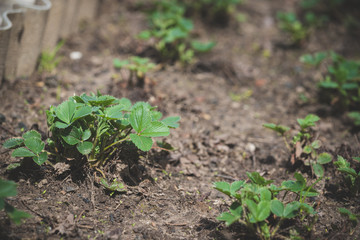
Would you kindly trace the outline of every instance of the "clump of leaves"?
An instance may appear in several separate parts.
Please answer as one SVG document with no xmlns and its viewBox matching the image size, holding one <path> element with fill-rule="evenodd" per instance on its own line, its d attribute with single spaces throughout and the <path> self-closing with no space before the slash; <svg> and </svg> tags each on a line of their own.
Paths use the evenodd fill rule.
<svg viewBox="0 0 360 240">
<path fill-rule="evenodd" d="M 40 57 L 38 71 L 41 73 L 46 72 L 52 73 L 54 70 L 60 62 L 61 60 L 61 58 L 57 56 L 57 54 L 60 49 L 64 44 L 64 41 L 60 41 L 56 46 L 54 50 L 52 51 L 46 51 L 42 52 Z"/>
<path fill-rule="evenodd" d="M 323 75 L 323 80 L 322 78 L 318 86 L 326 92 L 330 97 L 332 104 L 339 103 L 344 109 L 353 108 L 359 111 L 360 95 L 360 61 L 356 61 L 348 60 L 332 51 L 328 53 L 323 52 L 319 53 L 312 54 L 307 54 L 301 57 L 300 61 L 309 65 L 318 66 L 323 60 L 328 59 L 327 64 L 328 62 L 327 71 Z M 358 120 L 358 116 L 355 110 L 355 113 L 350 114 L 350 117 L 354 119 L 357 124 L 359 124 Z"/>
<path fill-rule="evenodd" d="M 323 16 L 318 16 L 311 12 L 306 13 L 303 21 L 300 20 L 295 13 L 291 12 L 278 12 L 277 14 L 278 24 L 279 28 L 285 33 L 289 34 L 292 43 L 298 45 L 302 43 L 309 35 L 313 28 L 321 26 L 327 19 Z"/>
<path fill-rule="evenodd" d="M 349 162 L 344 158 L 341 156 L 337 156 L 337 161 L 333 163 L 337 168 L 337 170 L 344 174 L 343 176 L 345 185 L 353 196 L 357 195 L 360 191 L 360 171 L 358 172 L 353 168 L 351 166 L 350 162 Z M 358 157 L 353 158 L 353 159 L 359 162 L 360 162 L 360 158 Z"/>
<path fill-rule="evenodd" d="M 141 151 L 148 151 L 152 148 L 153 142 L 152 137 L 168 136 L 170 133 L 170 128 L 177 128 L 180 117 L 169 117 L 161 120 L 163 114 L 158 111 L 148 103 L 144 102 L 137 102 L 133 106 L 129 99 L 123 98 L 119 99 L 112 96 L 97 94 L 74 96 L 57 106 L 52 106 L 46 111 L 47 118 L 47 122 L 50 132 L 50 136 L 47 140 L 49 151 L 44 151 L 45 143 L 40 140 L 40 134 L 33 130 L 24 134 L 22 138 L 9 139 L 4 143 L 4 147 L 15 149 L 12 153 L 14 157 L 33 157 L 34 161 L 40 165 L 46 161 L 48 153 L 54 154 L 58 158 L 84 158 L 88 161 L 89 165 L 97 169 L 105 164 L 113 155 L 117 151 L 121 150 L 121 144 L 125 142 L 131 142 L 137 146 Z"/>
<path fill-rule="evenodd" d="M 117 58 L 114 59 L 113 62 L 114 67 L 118 69 L 123 69 L 121 68 L 128 69 L 130 72 L 129 78 L 128 80 L 130 85 L 132 85 L 133 78 L 135 77 L 137 81 L 137 86 L 142 87 L 144 86 L 144 82 L 145 76 L 147 72 L 155 67 L 156 65 L 149 60 L 151 59 L 136 56 L 132 56 L 127 60 L 121 60 Z"/>
<path fill-rule="evenodd" d="M 31 217 L 31 215 L 25 212 L 21 211 L 18 210 L 8 203 L 6 200 L 7 197 L 12 197 L 17 195 L 16 183 L 12 181 L 8 181 L 6 180 L 0 179 L 0 210 L 4 210 L 7 214 L 10 219 L 17 225 L 21 224 L 22 220 Z"/>
<path fill-rule="evenodd" d="M 355 232 L 358 221 L 360 217 L 360 214 L 355 214 L 353 213 L 349 210 L 345 208 L 339 208 L 338 211 L 342 214 L 340 215 L 346 216 L 351 223 L 351 226 L 350 235 L 353 235 L 354 231 Z"/>
<path fill-rule="evenodd" d="M 316 126 L 316 122 L 321 119 L 317 116 L 312 114 L 308 114 L 304 119 L 297 119 L 300 129 L 295 135 L 291 136 L 288 133 L 290 129 L 289 127 L 272 123 L 263 124 L 263 126 L 276 132 L 283 137 L 285 144 L 289 150 L 292 154 L 291 160 L 293 165 L 296 160 L 302 160 L 306 166 L 310 166 L 313 173 L 318 177 L 323 177 L 324 173 L 323 165 L 328 163 L 332 161 L 332 156 L 328 153 L 324 152 L 319 154 L 317 150 L 321 147 L 321 142 L 315 138 L 314 130 L 311 128 Z"/>
<path fill-rule="evenodd" d="M 159 51 L 164 60 L 179 60 L 184 63 L 188 63 L 192 61 L 194 56 L 195 51 L 203 52 L 210 51 L 215 46 L 214 42 L 203 43 L 196 41 L 190 41 L 190 34 L 194 27 L 192 21 L 185 17 L 185 7 L 176 0 L 167 1 L 163 0 L 161 1 L 157 1 L 155 10 L 150 15 L 150 21 L 151 29 L 143 31 L 139 34 L 139 38 L 146 40 L 152 38 L 156 40 L 155 48 Z"/>
<path fill-rule="evenodd" d="M 247 173 L 250 182 L 242 180 L 234 182 L 230 184 L 226 182 L 214 182 L 214 188 L 230 197 L 233 201 L 228 212 L 223 212 L 217 219 L 225 222 L 227 226 L 239 222 L 255 232 L 262 239 L 272 239 L 277 237 L 277 233 L 283 222 L 288 219 L 300 218 L 302 220 L 311 215 L 315 215 L 316 213 L 311 205 L 305 203 L 306 198 L 318 195 L 317 191 L 313 188 L 319 180 L 309 186 L 306 180 L 300 173 L 295 173 L 295 180 L 284 181 L 279 187 L 271 183 L 274 181 L 265 179 L 257 172 Z M 285 195 L 291 195 L 294 201 L 284 201 Z"/>
</svg>

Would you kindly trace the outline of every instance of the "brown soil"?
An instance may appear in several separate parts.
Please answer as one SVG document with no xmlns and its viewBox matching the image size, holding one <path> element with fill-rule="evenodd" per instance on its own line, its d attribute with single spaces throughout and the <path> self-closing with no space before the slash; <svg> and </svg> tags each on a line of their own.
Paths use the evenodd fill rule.
<svg viewBox="0 0 360 240">
<path fill-rule="evenodd" d="M 171 153 L 155 149 L 147 153 L 139 153 L 130 146 L 127 152 L 120 153 L 105 170 L 109 179 L 119 178 L 126 184 L 127 192 L 112 195 L 97 184 L 91 171 L 72 161 L 65 164 L 58 171 L 47 165 L 40 167 L 25 158 L 23 166 L 11 172 L 5 170 L 8 165 L 17 160 L 10 157 L 9 151 L 1 148 L 1 177 L 18 182 L 18 196 L 9 199 L 9 203 L 20 209 L 30 213 L 34 216 L 19 227 L 11 223 L 4 212 L 0 212 L 0 239 L 257 239 L 238 223 L 228 228 L 215 218 L 227 209 L 229 202 L 226 197 L 212 188 L 212 181 L 230 181 L 246 178 L 246 172 L 259 171 L 266 179 L 273 179 L 277 183 L 292 178 L 294 169 L 288 168 L 290 154 L 280 137 L 262 127 L 262 123 L 273 122 L 295 127 L 297 119 L 311 113 L 319 115 L 321 119 L 316 129 L 325 151 L 348 158 L 360 155 L 359 133 L 352 128 L 346 114 L 318 101 L 316 83 L 320 72 L 305 68 L 298 60 L 302 54 L 330 49 L 352 58 L 359 57 L 360 44 L 358 40 L 359 32 L 348 32 L 340 22 L 335 20 L 314 32 L 300 47 L 291 46 L 283 33 L 278 30 L 275 17 L 278 10 L 293 10 L 298 1 L 273 0 L 249 1 L 239 7 L 239 11 L 247 15 L 247 22 L 239 23 L 233 19 L 225 26 L 209 25 L 196 18 L 194 35 L 204 40 L 214 40 L 218 43 L 214 50 L 198 57 L 196 62 L 186 67 L 178 65 L 159 65 L 158 69 L 148 74 L 146 88 L 128 88 L 112 65 L 113 57 L 124 58 L 134 55 L 152 57 L 148 44 L 136 39 L 136 35 L 147 26 L 146 15 L 134 6 L 131 0 L 111 2 L 100 10 L 102 16 L 95 22 L 83 25 L 80 32 L 67 40 L 60 53 L 64 57 L 55 74 L 35 74 L 28 79 L 18 79 L 14 84 L 6 83 L 2 88 L 0 98 L 0 113 L 7 118 L 0 126 L 0 143 L 13 136 L 21 136 L 21 129 L 34 128 L 46 132 L 45 110 L 51 105 L 56 105 L 74 94 L 94 92 L 99 89 L 103 94 L 110 94 L 116 97 L 128 97 L 133 101 L 144 100 L 158 106 L 165 116 L 179 115 L 182 119 L 180 128 L 173 131 L 165 140 L 177 149 Z M 338 213 L 337 208 L 345 207 L 359 214 L 358 200 L 350 197 L 340 186 L 341 176 L 330 163 L 325 172 L 326 178 L 315 187 L 321 194 L 315 200 L 319 217 L 311 232 L 306 232 L 299 222 L 288 222 L 282 231 L 285 237 L 291 228 L 298 228 L 304 239 L 354 239 L 360 235 L 360 229 L 352 229 L 349 223 Z M 68 57 L 71 51 L 80 51 L 84 56 L 76 62 Z M 244 96 L 250 95 L 237 101 L 231 98 L 233 94 Z M 310 172 L 302 167 L 303 174 L 312 179 Z M 300 100 L 300 93 L 307 97 L 307 103 Z M 350 230 L 356 231 L 350 236 Z"/>
</svg>

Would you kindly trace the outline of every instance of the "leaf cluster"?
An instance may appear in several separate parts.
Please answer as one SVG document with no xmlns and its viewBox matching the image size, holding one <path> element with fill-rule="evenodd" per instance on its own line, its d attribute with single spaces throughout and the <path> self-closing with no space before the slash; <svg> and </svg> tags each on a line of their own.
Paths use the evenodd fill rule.
<svg viewBox="0 0 360 240">
<path fill-rule="evenodd" d="M 360 191 L 360 171 L 358 172 L 353 168 L 351 167 L 350 162 L 349 162 L 344 158 L 341 156 L 337 156 L 337 161 L 333 163 L 337 168 L 337 170 L 344 174 L 344 176 L 343 174 L 345 184 L 348 188 L 350 192 L 353 196 L 357 195 Z M 360 163 L 360 158 L 354 158 L 352 159 L 359 161 Z"/>
<path fill-rule="evenodd" d="M 8 203 L 7 204 L 6 198 L 8 197 L 12 197 L 17 195 L 16 183 L 12 181 L 8 181 L 6 180 L 0 179 L 0 210 L 4 210 L 7 214 L 10 219 L 16 224 L 19 225 L 23 219 L 29 218 L 32 216 L 31 215 L 25 212 L 21 211 L 18 210 Z"/>
<path fill-rule="evenodd" d="M 322 80 L 320 81 L 319 86 L 321 89 L 325 90 L 332 100 L 332 102 L 339 102 L 343 107 L 348 108 L 354 107 L 356 109 L 360 109 L 358 108 L 360 101 L 360 61 L 348 60 L 332 51 L 328 52 L 321 52 L 313 54 L 307 54 L 301 57 L 300 61 L 306 64 L 317 67 L 323 60 L 327 59 L 328 64 L 327 69 Z M 354 119 L 356 125 L 360 125 L 359 118 L 359 112 L 355 111 L 348 115 Z"/>
<path fill-rule="evenodd" d="M 156 38 L 156 48 L 165 60 L 179 60 L 184 63 L 188 63 L 192 61 L 195 51 L 202 52 L 210 51 L 215 46 L 215 42 L 202 43 L 198 41 L 190 41 L 190 34 L 194 27 L 193 22 L 189 19 L 185 17 L 185 7 L 176 0 L 166 1 L 167 0 L 162 0 L 156 2 L 156 7 L 150 15 L 150 21 L 151 29 L 143 31 L 139 34 L 139 38 L 146 40 L 152 38 Z"/>
<path fill-rule="evenodd" d="M 52 51 L 46 51 L 42 52 L 40 57 L 38 70 L 40 73 L 47 72 L 52 72 L 57 66 L 60 62 L 61 61 L 61 57 L 57 57 L 57 54 L 60 49 L 64 44 L 65 43 L 64 41 L 60 41 L 56 46 L 54 50 Z"/>
<path fill-rule="evenodd" d="M 48 153 L 54 154 L 58 157 L 73 158 L 81 158 L 85 157 L 91 166 L 96 167 L 102 166 L 119 148 L 120 144 L 124 142 L 133 142 L 141 151 L 149 151 L 153 144 L 152 137 L 168 136 L 170 133 L 170 128 L 177 128 L 180 117 L 169 117 L 161 120 L 162 114 L 148 103 L 144 102 L 137 102 L 133 106 L 129 99 L 125 98 L 118 99 L 112 96 L 97 94 L 74 96 L 57 106 L 52 106 L 46 111 L 47 121 L 51 136 L 47 139 L 49 152 L 44 150 L 45 143 L 39 138 L 40 134 L 33 130 L 24 134 L 22 138 L 9 139 L 4 143 L 4 147 L 11 148 L 16 148 L 13 152 L 13 157 L 33 157 L 34 161 L 40 165 L 46 161 Z M 23 143 L 26 147 L 21 147 Z"/>
<path fill-rule="evenodd" d="M 307 197 L 319 195 L 313 187 L 316 183 L 312 185 L 308 186 L 305 178 L 300 173 L 295 173 L 295 180 L 284 181 L 279 187 L 271 183 L 274 181 L 264 179 L 258 172 L 247 173 L 250 183 L 242 180 L 234 182 L 230 184 L 226 182 L 215 182 L 213 187 L 217 190 L 229 196 L 233 201 L 228 212 L 223 212 L 217 219 L 226 223 L 226 225 L 230 225 L 236 222 L 240 222 L 258 234 L 261 239 L 271 239 L 275 237 L 277 231 L 285 219 L 290 219 L 302 216 L 303 217 L 316 214 L 312 206 L 304 202 Z M 289 193 L 293 193 L 293 196 L 297 196 L 290 202 L 285 202 L 284 197 Z M 283 199 L 279 201 L 280 192 L 283 192 Z"/>
<path fill-rule="evenodd" d="M 130 73 L 128 81 L 131 82 L 134 76 L 138 80 L 138 84 L 141 88 L 144 83 L 144 79 L 147 72 L 155 67 L 156 65 L 149 60 L 151 59 L 134 56 L 133 56 L 126 60 L 121 60 L 117 58 L 116 57 L 113 61 L 113 66 L 117 69 L 123 69 L 121 68 L 127 69 L 131 72 Z"/>
<path fill-rule="evenodd" d="M 310 166 L 314 174 L 318 177 L 322 177 L 324 174 L 324 170 L 322 165 L 326 164 L 332 161 L 332 156 L 326 152 L 318 154 L 317 150 L 321 147 L 321 142 L 315 138 L 313 129 L 311 128 L 316 126 L 316 122 L 321 119 L 317 116 L 312 114 L 308 114 L 305 118 L 301 119 L 302 118 L 297 119 L 300 130 L 293 136 L 288 135 L 290 128 L 286 126 L 269 123 L 263 124 L 263 126 L 276 132 L 283 137 L 285 143 L 287 147 L 292 153 L 294 158 L 300 159 L 301 158 L 306 166 Z"/>
<path fill-rule="evenodd" d="M 324 25 L 322 24 L 328 19 L 323 16 L 318 16 L 312 12 L 306 12 L 303 20 L 300 20 L 296 14 L 292 12 L 278 12 L 277 15 L 278 25 L 281 30 L 289 35 L 293 44 L 299 44 L 306 39 L 314 28 Z"/>
</svg>

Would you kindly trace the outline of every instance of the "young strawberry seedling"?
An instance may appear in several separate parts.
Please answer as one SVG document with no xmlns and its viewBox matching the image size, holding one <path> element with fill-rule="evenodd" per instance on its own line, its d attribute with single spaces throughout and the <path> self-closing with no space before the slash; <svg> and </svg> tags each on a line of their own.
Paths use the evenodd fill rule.
<svg viewBox="0 0 360 240">
<path fill-rule="evenodd" d="M 228 212 L 223 212 L 217 219 L 225 222 L 227 226 L 239 222 L 255 232 L 262 239 L 272 239 L 278 236 L 277 233 L 283 222 L 287 219 L 299 218 L 303 221 L 306 217 L 317 214 L 311 206 L 305 202 L 306 198 L 319 195 L 313 187 L 319 180 L 313 184 L 308 186 L 304 177 L 300 173 L 295 173 L 296 182 L 293 180 L 285 181 L 279 186 L 274 185 L 271 180 L 266 180 L 257 172 L 247 173 L 250 182 L 242 181 L 236 181 L 230 184 L 226 182 L 214 182 L 214 188 L 230 197 L 233 201 Z M 295 197 L 294 201 L 290 202 L 285 202 L 284 198 L 289 193 L 293 193 Z"/>
<path fill-rule="evenodd" d="M 128 59 L 130 60 L 121 60 L 117 58 L 114 59 L 113 62 L 114 67 L 118 69 L 124 68 L 129 70 L 130 72 L 129 78 L 128 80 L 131 87 L 132 83 L 134 77 L 134 75 L 137 80 L 137 86 L 139 87 L 143 87 L 145 83 L 144 79 L 147 72 L 155 67 L 154 63 L 150 62 L 150 59 L 146 58 L 142 58 L 137 56 L 133 56 Z"/>
<path fill-rule="evenodd" d="M 338 168 L 336 169 L 345 175 L 343 175 L 345 186 L 349 189 L 351 196 L 356 196 L 360 191 L 360 171 L 358 172 L 350 166 L 350 162 L 349 162 L 341 156 L 338 156 L 337 161 L 333 164 Z M 355 160 L 360 161 L 360 158 L 352 158 Z"/>
<path fill-rule="evenodd" d="M 109 161 L 115 152 L 121 149 L 122 143 L 131 142 L 137 146 L 141 151 L 148 151 L 152 148 L 153 142 L 152 137 L 168 136 L 170 133 L 170 128 L 177 128 L 180 117 L 169 117 L 161 120 L 162 114 L 149 104 L 145 102 L 138 102 L 132 105 L 129 99 L 123 98 L 120 99 L 107 95 L 98 94 L 74 96 L 57 106 L 51 106 L 46 114 L 48 126 L 51 134 L 47 141 L 48 145 L 47 147 L 48 151 L 44 150 L 46 144 L 40 139 L 40 134 L 33 130 L 24 134 L 22 138 L 15 138 L 7 140 L 4 144 L 4 147 L 14 149 L 12 156 L 17 157 L 32 157 L 35 162 L 40 165 L 44 163 L 47 159 L 49 154 L 54 154 L 58 159 L 71 158 L 79 159 L 85 158 L 90 166 L 98 170 L 108 161 Z"/>
<path fill-rule="evenodd" d="M 316 150 L 320 148 L 320 141 L 314 138 L 314 132 L 311 127 L 314 127 L 316 122 L 321 119 L 317 116 L 312 114 L 308 114 L 304 119 L 296 119 L 300 127 L 300 131 L 292 137 L 286 134 L 291 129 L 288 127 L 271 123 L 263 124 L 263 126 L 276 132 L 283 137 L 285 143 L 287 147 L 292 154 L 292 160 L 294 161 L 301 158 L 306 166 L 310 166 L 313 173 L 318 177 L 323 177 L 324 173 L 323 165 L 328 163 L 332 161 L 332 156 L 326 152 L 318 154 Z"/>
<path fill-rule="evenodd" d="M 312 54 L 307 54 L 301 57 L 300 61 L 306 64 L 314 66 L 318 66 L 323 60 L 327 59 L 332 62 L 327 66 L 327 72 L 324 73 L 324 76 L 319 83 L 319 87 L 324 90 L 326 94 L 328 94 L 331 100 L 332 104 L 338 103 L 343 108 L 356 110 L 348 114 L 354 121 L 356 125 L 360 125 L 359 102 L 360 104 L 360 85 L 359 81 L 360 77 L 360 61 L 356 61 L 348 60 L 332 51 L 328 53 L 323 52 Z"/>
<path fill-rule="evenodd" d="M 190 63 L 193 59 L 195 50 L 201 52 L 212 50 L 211 49 L 216 43 L 207 43 L 195 42 L 191 43 L 190 34 L 194 27 L 192 21 L 189 19 L 185 18 L 185 8 L 177 0 L 165 1 L 156 1 L 156 8 L 150 16 L 151 30 L 145 30 L 139 34 L 139 38 L 146 40 L 152 38 L 156 38 L 156 43 L 155 47 L 159 52 L 164 60 L 175 60 L 179 59 L 182 63 Z"/>
</svg>

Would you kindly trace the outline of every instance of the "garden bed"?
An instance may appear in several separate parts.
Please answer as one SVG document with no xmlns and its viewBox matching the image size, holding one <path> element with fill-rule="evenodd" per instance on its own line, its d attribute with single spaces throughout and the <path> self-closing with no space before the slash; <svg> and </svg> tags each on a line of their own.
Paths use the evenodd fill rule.
<svg viewBox="0 0 360 240">
<path fill-rule="evenodd" d="M 214 40 L 217 44 L 213 50 L 198 56 L 197 62 L 187 65 L 158 63 L 155 71 L 147 73 L 144 88 L 130 87 L 120 74 L 128 74 L 113 67 L 113 58 L 125 59 L 134 55 L 152 58 L 156 62 L 156 55 L 150 45 L 136 37 L 147 25 L 146 15 L 131 1 L 123 1 L 102 9 L 103 13 L 98 21 L 81 27 L 80 32 L 71 36 L 60 50 L 59 55 L 64 56 L 54 74 L 35 74 L 28 79 L 19 79 L 13 83 L 5 83 L 0 94 L 0 111 L 2 118 L 0 128 L 0 144 L 10 137 L 21 136 L 23 130 L 36 129 L 47 135 L 45 110 L 51 105 L 58 105 L 70 96 L 99 91 L 119 98 L 126 97 L 133 101 L 148 101 L 166 116 L 181 116 L 180 127 L 171 131 L 171 135 L 164 139 L 176 149 L 170 152 L 155 148 L 146 153 L 137 151 L 135 147 L 130 146 L 118 154 L 103 171 L 109 178 L 124 181 L 126 192 L 110 194 L 96 180 L 94 172 L 73 160 L 69 160 L 60 168 L 55 169 L 49 165 L 38 166 L 26 158 L 22 166 L 12 171 L 6 171 L 6 167 L 17 159 L 10 158 L 10 151 L 1 147 L 1 177 L 18 182 L 18 195 L 7 200 L 15 207 L 29 213 L 33 216 L 20 226 L 11 223 L 4 212 L 0 212 L 0 239 L 39 238 L 102 239 L 257 239 L 255 235 L 239 223 L 227 227 L 215 218 L 227 210 L 230 203 L 225 195 L 213 189 L 212 183 L 218 181 L 247 180 L 246 172 L 259 172 L 264 178 L 274 180 L 276 184 L 292 179 L 295 171 L 300 171 L 312 182 L 316 181 L 307 167 L 301 166 L 297 168 L 291 164 L 291 154 L 277 134 L 263 127 L 263 123 L 276 123 L 296 128 L 296 119 L 314 113 L 321 118 L 315 129 L 318 138 L 322 143 L 321 151 L 325 151 L 333 155 L 333 162 L 338 154 L 349 160 L 360 155 L 359 133 L 346 114 L 319 100 L 317 84 L 319 71 L 307 68 L 298 60 L 303 54 L 329 50 L 335 51 L 349 58 L 359 58 L 360 44 L 358 40 L 359 30 L 350 32 L 338 21 L 331 21 L 311 34 L 307 40 L 297 47 L 287 44 L 288 40 L 276 25 L 276 12 L 280 10 L 293 10 L 297 1 L 274 0 L 270 1 L 249 1 L 239 6 L 237 10 L 246 15 L 246 22 L 239 22 L 232 18 L 226 26 L 205 23 L 200 16 L 194 18 L 195 30 L 193 34 L 204 40 Z M 279 231 L 280 235 L 289 236 L 289 229 L 296 229 L 303 239 L 353 239 L 360 234 L 360 229 L 352 226 L 336 209 L 343 207 L 359 214 L 358 200 L 341 187 L 342 175 L 333 164 L 325 165 L 325 177 L 315 187 L 320 194 L 312 200 L 318 218 L 309 232 L 300 221 L 287 221 Z M 70 60 L 69 53 L 79 50 L 83 55 L 80 60 Z"/>
</svg>

